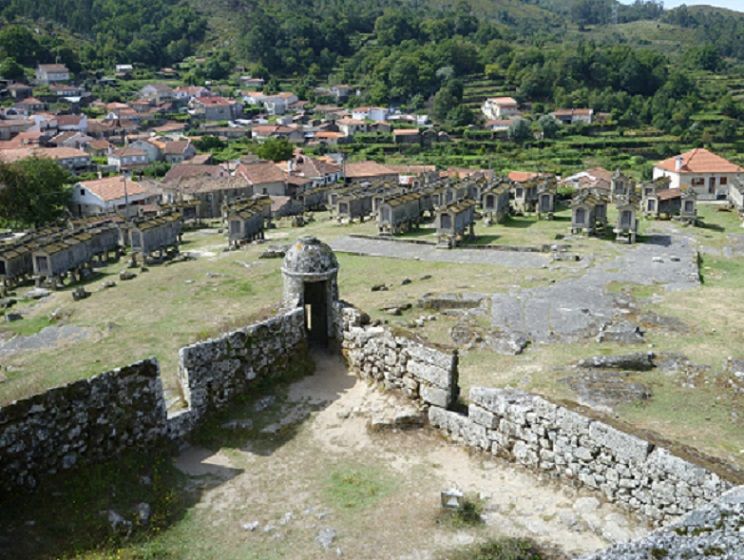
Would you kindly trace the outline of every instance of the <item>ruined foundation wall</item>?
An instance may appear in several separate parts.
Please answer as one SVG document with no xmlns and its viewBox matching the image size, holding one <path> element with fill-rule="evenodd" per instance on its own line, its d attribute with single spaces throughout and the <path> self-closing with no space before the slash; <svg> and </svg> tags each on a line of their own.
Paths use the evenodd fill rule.
<svg viewBox="0 0 744 560">
<path fill-rule="evenodd" d="M 155 361 L 146 360 L 87 379 L 68 384 L 0 408 L 0 479 L 3 488 L 7 490 L 17 486 L 34 487 L 40 475 L 49 474 L 81 464 L 106 460 L 128 448 L 150 444 L 167 434 L 166 412 L 158 365 Z"/>
<path fill-rule="evenodd" d="M 475 387 L 470 390 L 468 414 L 430 408 L 429 416 L 430 423 L 457 441 L 509 459 L 528 467 L 602 492 L 609 501 L 623 505 L 656 522 L 666 521 L 704 505 L 730 488 L 731 484 L 712 472 L 672 454 L 669 450 L 553 403 L 541 397 L 514 390 Z"/>
<path fill-rule="evenodd" d="M 344 356 L 350 369 L 362 377 L 383 384 L 386 388 L 402 390 L 408 397 L 427 405 L 447 409 L 457 401 L 459 391 L 457 372 L 458 357 L 456 352 L 444 350 L 395 332 L 386 326 L 371 326 L 365 323 L 365 316 L 354 307 L 339 304 L 340 329 L 339 338 Z"/>
<path fill-rule="evenodd" d="M 232 398 L 250 389 L 251 383 L 280 376 L 292 368 L 296 360 L 306 363 L 306 354 L 303 310 L 297 309 L 219 337 L 183 348 L 180 352 L 180 379 L 188 408 L 171 414 L 167 414 L 158 364 L 155 360 L 147 360 L 50 390 L 0 408 L 0 489 L 10 490 L 16 487 L 34 487 L 39 477 L 80 465 L 105 461 L 130 448 L 149 445 L 166 438 L 177 439 L 186 436 L 206 413 L 224 406 Z"/>
<path fill-rule="evenodd" d="M 471 388 L 467 412 L 452 411 L 458 396 L 457 355 L 399 334 L 387 327 L 369 325 L 362 313 L 352 307 L 342 305 L 340 310 L 342 347 L 350 369 L 362 377 L 378 382 L 388 388 L 400 390 L 409 397 L 427 406 L 430 424 L 454 440 L 473 448 L 499 456 L 527 467 L 602 493 L 611 502 L 620 504 L 656 522 L 662 522 L 680 516 L 713 500 L 733 485 L 716 474 L 642 438 L 624 432 L 608 424 L 551 402 L 539 396 L 510 389 Z"/>
</svg>

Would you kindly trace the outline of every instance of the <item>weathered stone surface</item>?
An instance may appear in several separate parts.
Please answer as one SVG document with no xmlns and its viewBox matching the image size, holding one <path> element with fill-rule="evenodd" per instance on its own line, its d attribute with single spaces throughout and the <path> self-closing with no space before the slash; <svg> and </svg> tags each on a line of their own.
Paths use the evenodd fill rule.
<svg viewBox="0 0 744 560">
<path fill-rule="evenodd" d="M 420 394 L 423 401 L 434 406 L 443 408 L 447 408 L 450 404 L 449 394 L 446 390 L 431 386 L 425 385 L 420 386 Z"/>
<path fill-rule="evenodd" d="M 602 422 L 594 421 L 589 427 L 589 435 L 593 440 L 597 444 L 607 447 L 615 457 L 628 461 L 642 462 L 646 460 L 653 446 L 648 442 L 632 435 L 620 431 Z"/>
</svg>

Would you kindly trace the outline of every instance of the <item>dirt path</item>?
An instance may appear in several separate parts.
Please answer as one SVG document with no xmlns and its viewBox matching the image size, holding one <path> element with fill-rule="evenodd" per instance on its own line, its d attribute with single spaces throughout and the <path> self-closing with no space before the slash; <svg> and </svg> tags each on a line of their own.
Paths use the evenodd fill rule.
<svg viewBox="0 0 744 560">
<path fill-rule="evenodd" d="M 248 442 L 240 448 L 223 448 L 216 452 L 196 448 L 186 449 L 176 464 L 196 482 L 207 478 L 221 482 L 204 493 L 193 518 L 195 523 L 208 523 L 213 538 L 228 550 L 248 550 L 262 558 L 320 558 L 339 554 L 354 559 L 409 558 L 432 558 L 435 552 L 491 535 L 529 536 L 577 555 L 646 533 L 636 522 L 615 508 L 588 495 L 542 481 L 527 472 L 481 454 L 472 455 L 429 430 L 369 432 L 369 417 L 391 414 L 410 405 L 355 380 L 338 357 L 319 355 L 317 373 L 292 385 L 280 406 L 281 416 L 299 422 L 292 438 L 269 452 Z M 454 486 L 483 499 L 485 525 L 479 528 L 455 529 L 437 523 L 440 491 Z M 334 535 L 327 549 L 321 544 L 320 534 Z M 349 503 L 338 499 L 346 491 L 353 498 Z"/>
</svg>

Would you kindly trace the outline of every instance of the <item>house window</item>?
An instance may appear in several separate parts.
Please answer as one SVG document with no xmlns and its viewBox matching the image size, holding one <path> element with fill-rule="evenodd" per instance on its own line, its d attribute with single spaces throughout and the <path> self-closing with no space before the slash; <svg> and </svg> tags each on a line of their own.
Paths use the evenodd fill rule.
<svg viewBox="0 0 744 560">
<path fill-rule="evenodd" d="M 705 184 L 705 179 L 701 177 L 697 178 L 693 178 L 691 181 L 691 185 L 694 186 L 704 186 Z"/>
<path fill-rule="evenodd" d="M 708 191 L 711 195 L 715 192 L 715 183 L 716 185 L 715 177 L 710 177 L 708 183 Z"/>
<path fill-rule="evenodd" d="M 85 196 L 85 190 L 84 188 L 80 188 L 80 196 Z"/>
<path fill-rule="evenodd" d="M 719 184 L 723 186 L 723 185 L 727 185 L 727 177 L 720 177 L 719 182 Z"/>
<path fill-rule="evenodd" d="M 521 198 L 523 196 L 523 192 L 524 192 L 522 188 L 517 188 L 515 194 L 517 198 Z"/>
</svg>

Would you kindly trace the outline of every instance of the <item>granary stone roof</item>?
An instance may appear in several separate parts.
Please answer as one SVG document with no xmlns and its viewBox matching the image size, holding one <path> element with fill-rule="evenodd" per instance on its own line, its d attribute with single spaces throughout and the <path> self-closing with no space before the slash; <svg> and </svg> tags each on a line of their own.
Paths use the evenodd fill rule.
<svg viewBox="0 0 744 560">
<path fill-rule="evenodd" d="M 302 236 L 294 243 L 286 253 L 282 267 L 282 272 L 291 276 L 301 276 L 305 277 L 322 275 L 330 277 L 338 271 L 339 265 L 336 257 L 330 246 L 313 236 Z"/>
</svg>

